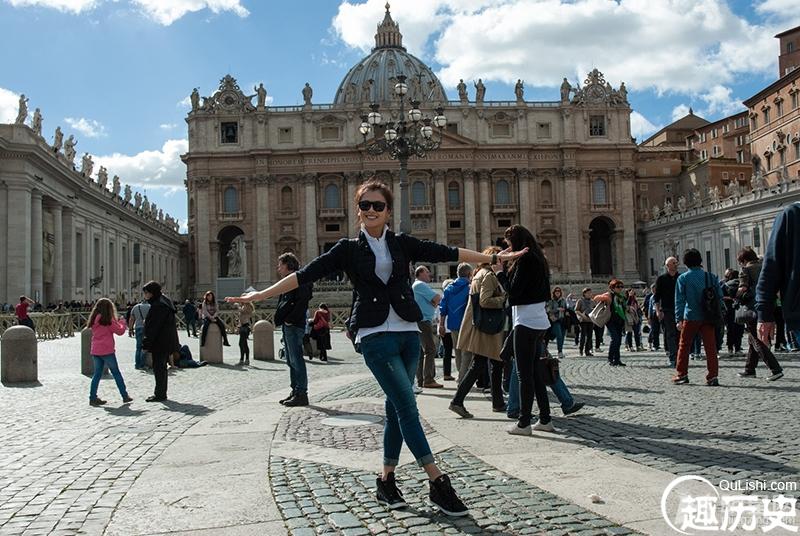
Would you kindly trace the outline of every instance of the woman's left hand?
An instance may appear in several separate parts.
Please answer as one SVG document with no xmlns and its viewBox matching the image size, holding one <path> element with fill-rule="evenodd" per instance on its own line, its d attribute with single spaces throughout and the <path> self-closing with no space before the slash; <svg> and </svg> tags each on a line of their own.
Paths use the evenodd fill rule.
<svg viewBox="0 0 800 536">
<path fill-rule="evenodd" d="M 506 249 L 497 254 L 498 261 L 503 262 L 513 261 L 528 252 L 528 248 L 527 247 L 522 250 L 518 251 L 512 251 L 510 247 Z"/>
</svg>

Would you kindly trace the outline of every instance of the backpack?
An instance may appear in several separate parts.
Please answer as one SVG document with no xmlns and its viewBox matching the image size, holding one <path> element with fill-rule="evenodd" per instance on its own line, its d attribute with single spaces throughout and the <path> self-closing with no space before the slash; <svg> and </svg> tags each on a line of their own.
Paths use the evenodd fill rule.
<svg viewBox="0 0 800 536">
<path fill-rule="evenodd" d="M 718 287 L 714 287 L 708 272 L 705 272 L 705 287 L 702 292 L 701 299 L 701 307 L 706 321 L 718 327 L 724 323 L 724 314 L 722 309 L 722 305 L 716 291 Z"/>
</svg>

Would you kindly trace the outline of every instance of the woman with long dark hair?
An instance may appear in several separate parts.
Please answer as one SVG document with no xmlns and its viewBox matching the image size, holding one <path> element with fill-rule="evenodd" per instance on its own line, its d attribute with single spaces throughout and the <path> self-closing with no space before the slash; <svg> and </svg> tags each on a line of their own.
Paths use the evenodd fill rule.
<svg viewBox="0 0 800 536">
<path fill-rule="evenodd" d="M 201 311 L 202 323 L 200 346 L 204 346 L 206 337 L 209 327 L 212 322 L 216 324 L 219 328 L 223 339 L 223 346 L 230 346 L 227 337 L 226 328 L 222 319 L 217 316 L 218 308 L 214 292 L 209 290 L 204 295 Z"/>
<path fill-rule="evenodd" d="M 124 318 L 118 318 L 117 312 L 114 303 L 107 298 L 100 298 L 94 305 L 87 322 L 87 327 L 91 329 L 92 335 L 90 353 L 92 357 L 94 367 L 93 376 L 90 384 L 89 405 L 94 406 L 100 406 L 107 403 L 97 396 L 100 379 L 106 366 L 111 373 L 124 403 L 128 403 L 133 400 L 128 394 L 124 380 L 116 359 L 114 335 L 121 336 L 128 329 Z"/>
<path fill-rule="evenodd" d="M 497 277 L 507 292 L 512 311 L 514 355 L 516 361 L 521 400 L 520 415 L 517 423 L 509 428 L 508 433 L 516 435 L 531 435 L 532 429 L 553 432 L 546 388 L 538 363 L 543 354 L 543 340 L 550 325 L 546 309 L 546 303 L 550 298 L 550 276 L 548 262 L 541 248 L 530 231 L 521 225 L 514 225 L 505 230 L 505 240 L 509 248 L 503 252 L 511 251 L 515 252 L 526 251 L 518 258 L 512 262 L 507 272 L 503 270 L 498 271 Z M 532 406 L 535 397 L 539 411 L 539 421 L 532 427 Z"/>
<path fill-rule="evenodd" d="M 355 289 L 352 312 L 348 325 L 368 367 L 386 395 L 382 474 L 376 481 L 378 502 L 392 508 L 405 507 L 406 503 L 396 484 L 395 472 L 403 442 L 407 445 L 429 478 L 430 500 L 445 514 L 457 516 L 466 515 L 468 510 L 452 488 L 449 477 L 438 469 L 421 424 L 412 387 L 420 355 L 420 338 L 417 323 L 422 317 L 411 287 L 409 265 L 418 261 L 435 263 L 459 261 L 496 264 L 501 261 L 514 261 L 526 251 L 488 255 L 438 244 L 402 233 L 396 234 L 389 229 L 394 198 L 390 188 L 380 181 L 368 181 L 358 187 L 355 198 L 361 230 L 357 238 L 340 240 L 334 247 L 265 290 L 253 292 L 237 298 L 225 298 L 230 302 L 248 302 L 265 300 L 338 272 L 346 272 Z"/>
</svg>

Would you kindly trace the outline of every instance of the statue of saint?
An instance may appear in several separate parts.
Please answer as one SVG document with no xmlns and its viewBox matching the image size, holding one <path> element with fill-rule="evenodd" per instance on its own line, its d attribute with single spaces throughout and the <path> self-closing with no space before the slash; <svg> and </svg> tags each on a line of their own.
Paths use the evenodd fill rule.
<svg viewBox="0 0 800 536">
<path fill-rule="evenodd" d="M 155 203 L 151 203 L 150 214 L 151 218 L 156 219 L 157 219 L 158 209 L 157 205 Z"/>
<path fill-rule="evenodd" d="M 467 87 L 463 80 L 464 79 L 460 79 L 458 86 L 457 84 L 457 88 L 459 99 L 462 103 L 468 103 L 468 98 Z"/>
<path fill-rule="evenodd" d="M 192 111 L 197 111 L 200 106 L 200 98 L 198 88 L 194 88 L 190 95 L 191 107 Z"/>
<path fill-rule="evenodd" d="M 161 222 L 165 221 L 164 220 L 164 216 L 163 209 L 159 209 L 158 212 L 158 220 Z"/>
<path fill-rule="evenodd" d="M 766 189 L 766 182 L 762 174 L 759 170 L 751 176 L 751 184 L 752 190 L 756 191 L 760 191 Z"/>
<path fill-rule="evenodd" d="M 518 102 L 522 102 L 524 99 L 523 100 L 524 92 L 524 85 L 520 78 L 518 80 L 514 90 L 516 98 Z"/>
<path fill-rule="evenodd" d="M 124 191 L 124 195 L 123 200 L 126 205 L 129 204 L 132 196 L 132 191 L 130 185 L 126 184 Z"/>
<path fill-rule="evenodd" d="M 664 204 L 663 211 L 665 216 L 668 217 L 672 215 L 673 211 L 673 207 L 671 201 L 667 199 Z"/>
<path fill-rule="evenodd" d="M 137 191 L 134 197 L 135 204 L 135 208 L 138 212 L 142 204 L 142 197 L 140 193 L 138 192 Z"/>
<path fill-rule="evenodd" d="M 313 89 L 307 81 L 302 91 L 302 95 L 304 100 L 305 105 L 311 105 L 312 103 Z"/>
<path fill-rule="evenodd" d="M 120 179 L 118 175 L 114 175 L 112 183 L 112 192 L 115 198 L 118 197 L 121 190 L 121 184 Z"/>
<path fill-rule="evenodd" d="M 58 125 L 55 131 L 53 147 L 55 153 L 57 153 L 61 150 L 63 142 L 63 133 Z"/>
<path fill-rule="evenodd" d="M 685 196 L 682 195 L 678 197 L 677 202 L 677 207 L 678 211 L 682 213 L 686 211 L 686 200 Z"/>
<path fill-rule="evenodd" d="M 653 222 L 657 220 L 660 214 L 660 210 L 658 205 L 654 205 L 651 210 L 652 210 L 652 216 Z"/>
<path fill-rule="evenodd" d="M 345 102 L 349 103 L 353 103 L 356 99 L 356 95 L 357 87 L 355 83 L 351 82 L 347 87 L 345 93 Z"/>
<path fill-rule="evenodd" d="M 564 77 L 560 88 L 561 102 L 569 102 L 570 94 L 572 90 L 572 86 L 568 81 L 566 77 Z"/>
<path fill-rule="evenodd" d="M 701 193 L 699 187 L 695 186 L 692 191 L 691 195 L 692 203 L 693 207 L 698 208 L 702 206 L 702 198 Z"/>
<path fill-rule="evenodd" d="M 108 179 L 108 175 L 107 170 L 104 166 L 100 166 L 99 170 L 97 174 L 97 181 L 100 187 L 105 190 L 107 185 Z"/>
<path fill-rule="evenodd" d="M 372 101 L 371 95 L 371 91 L 373 80 L 369 79 L 370 80 L 365 80 L 362 86 L 361 91 L 361 98 L 362 102 L 371 103 Z"/>
<path fill-rule="evenodd" d="M 64 145 L 64 153 L 67 160 L 71 164 L 73 164 L 76 154 L 75 147 L 77 143 L 73 135 L 70 135 Z"/>
<path fill-rule="evenodd" d="M 243 277 L 243 262 L 244 246 L 242 236 L 241 234 L 233 240 L 227 253 L 228 263 L 227 277 Z"/>
<path fill-rule="evenodd" d="M 34 132 L 39 136 L 41 136 L 42 128 L 42 116 L 39 108 L 36 108 L 33 115 L 31 127 Z"/>
<path fill-rule="evenodd" d="M 25 95 L 21 93 L 19 100 L 19 106 L 18 115 L 14 123 L 22 126 L 27 118 L 28 113 L 28 109 L 27 104 L 29 99 L 25 97 Z"/>
<path fill-rule="evenodd" d="M 618 91 L 618 92 L 620 99 L 623 103 L 627 103 L 628 102 L 627 97 L 628 94 L 627 89 L 624 82 L 622 82 Z"/>
<path fill-rule="evenodd" d="M 267 92 L 264 86 L 261 82 L 258 87 L 254 87 L 257 97 L 257 108 L 260 110 L 264 110 L 266 103 Z"/>
<path fill-rule="evenodd" d="M 718 185 L 713 187 L 709 188 L 709 198 L 712 204 L 716 204 L 719 203 L 720 199 L 720 193 Z"/>
<path fill-rule="evenodd" d="M 150 203 L 146 195 L 143 198 L 142 205 L 141 207 L 144 214 L 146 216 L 150 214 Z"/>
<path fill-rule="evenodd" d="M 87 151 L 82 158 L 82 163 L 81 172 L 85 177 L 90 178 L 93 170 L 93 161 L 91 157 Z"/>
<path fill-rule="evenodd" d="M 727 186 L 727 193 L 729 197 L 736 198 L 740 197 L 741 193 L 739 186 L 738 181 L 732 179 Z"/>
<path fill-rule="evenodd" d="M 486 89 L 481 79 L 479 78 L 478 82 L 474 84 L 476 91 L 476 103 L 483 103 Z"/>
</svg>

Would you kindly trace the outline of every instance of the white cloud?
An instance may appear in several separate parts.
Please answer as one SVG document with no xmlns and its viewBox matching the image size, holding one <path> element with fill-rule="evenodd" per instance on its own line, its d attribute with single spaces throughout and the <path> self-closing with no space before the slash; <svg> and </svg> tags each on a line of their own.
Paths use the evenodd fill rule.
<svg viewBox="0 0 800 536">
<path fill-rule="evenodd" d="M 0 124 L 9 124 L 15 121 L 18 113 L 19 95 L 9 90 L 0 87 Z"/>
<path fill-rule="evenodd" d="M 242 5 L 240 0 L 133 0 L 134 4 L 138 5 L 147 15 L 160 24 L 168 26 L 188 13 L 209 9 L 216 14 L 227 11 L 231 11 L 242 18 L 249 16 L 249 11 Z"/>
<path fill-rule="evenodd" d="M 110 175 L 119 175 L 123 183 L 127 183 L 136 188 L 159 189 L 163 193 L 185 189 L 183 183 L 186 173 L 185 166 L 180 159 L 180 155 L 188 151 L 188 139 L 172 139 L 166 141 L 160 149 L 143 151 L 133 155 L 115 153 L 110 155 L 93 157 L 98 170 L 101 164 L 108 169 Z"/>
<path fill-rule="evenodd" d="M 166 124 L 161 124 L 160 123 L 159 128 L 163 130 L 171 130 L 176 129 L 178 125 L 174 123 L 168 123 L 170 124 L 164 123 Z"/>
<path fill-rule="evenodd" d="M 701 111 L 700 116 L 717 117 L 728 116 L 743 111 L 745 108 L 740 99 L 732 97 L 732 89 L 721 85 L 716 85 L 707 92 L 701 95 L 700 99 L 707 103 L 707 107 Z"/>
<path fill-rule="evenodd" d="M 176 106 L 180 108 L 184 108 L 189 109 L 191 106 L 191 96 L 187 95 L 185 98 L 177 102 Z"/>
<path fill-rule="evenodd" d="M 688 115 L 690 111 L 690 107 L 685 104 L 679 104 L 673 108 L 672 113 L 672 122 L 676 121 Z"/>
<path fill-rule="evenodd" d="M 82 134 L 90 138 L 95 138 L 107 136 L 106 128 L 99 121 L 82 118 L 78 118 L 66 117 L 64 120 L 70 127 Z"/>
<path fill-rule="evenodd" d="M 655 132 L 660 128 L 651 122 L 640 113 L 636 111 L 632 111 L 630 119 L 631 136 L 635 137 L 637 140 L 641 141 L 645 139 L 651 134 Z"/>
<path fill-rule="evenodd" d="M 91 10 L 99 3 L 98 0 L 6 0 L 14 7 L 20 7 L 39 6 L 52 8 L 61 11 L 78 14 L 86 10 Z"/>
<path fill-rule="evenodd" d="M 393 18 L 399 22 L 406 46 L 411 53 L 435 59 L 442 67 L 439 75 L 443 85 L 453 88 L 460 78 L 467 80 L 480 78 L 510 83 L 521 77 L 529 86 L 556 87 L 565 75 L 574 82 L 576 76 L 581 80 L 596 65 L 615 86 L 623 80 L 630 90 L 654 89 L 659 92 L 675 91 L 693 95 L 717 84 L 730 84 L 739 75 L 774 71 L 775 46 L 773 36 L 778 26 L 752 23 L 732 12 L 724 0 L 661 0 L 657 2 L 638 0 L 474 0 L 458 3 L 454 0 L 409 0 L 392 7 Z M 343 0 L 331 27 L 346 45 L 366 51 L 373 47 L 376 24 L 381 20 L 382 0 L 369 0 L 362 5 Z"/>
</svg>

